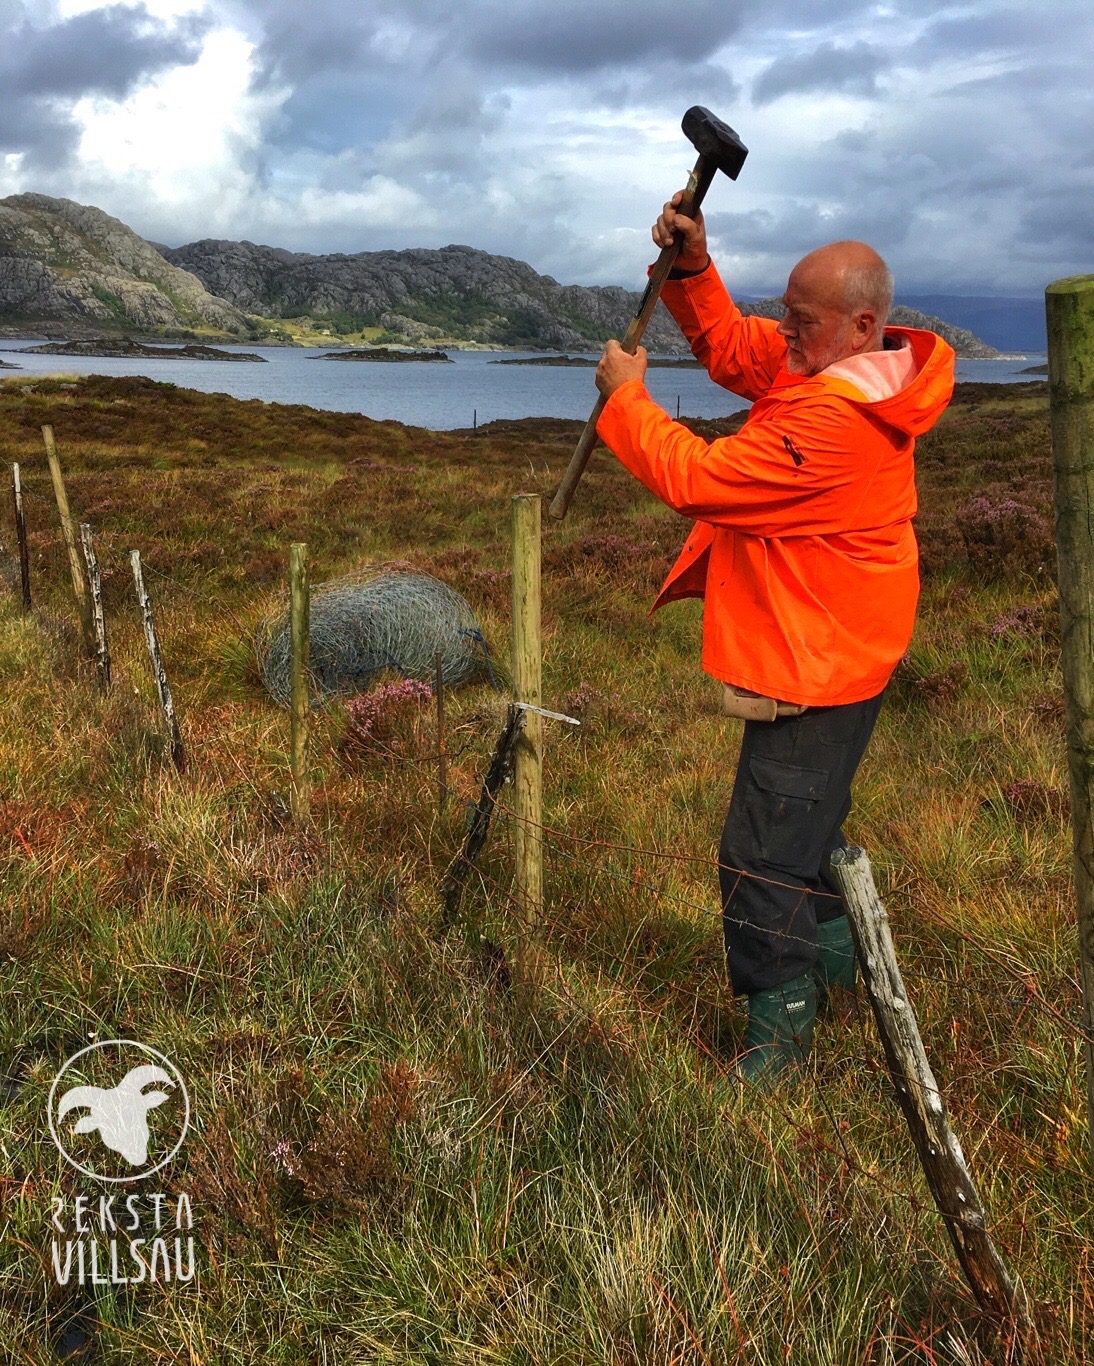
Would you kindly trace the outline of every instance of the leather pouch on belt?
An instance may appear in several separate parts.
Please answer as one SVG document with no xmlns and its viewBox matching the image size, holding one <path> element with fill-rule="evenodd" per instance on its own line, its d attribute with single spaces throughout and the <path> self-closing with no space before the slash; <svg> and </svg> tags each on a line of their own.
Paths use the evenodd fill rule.
<svg viewBox="0 0 1094 1366">
<path fill-rule="evenodd" d="M 727 684 L 724 686 L 723 709 L 726 714 L 745 720 L 762 721 L 773 721 L 780 716 L 799 716 L 808 709 L 805 705 L 788 703 Z"/>
</svg>

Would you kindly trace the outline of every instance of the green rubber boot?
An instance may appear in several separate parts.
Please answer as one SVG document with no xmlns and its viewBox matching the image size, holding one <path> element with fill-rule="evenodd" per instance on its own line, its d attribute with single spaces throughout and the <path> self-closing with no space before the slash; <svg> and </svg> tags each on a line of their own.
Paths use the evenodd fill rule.
<svg viewBox="0 0 1094 1366">
<path fill-rule="evenodd" d="M 855 987 L 857 963 L 850 924 L 845 914 L 834 919 L 817 923 L 818 946 L 819 950 L 817 962 L 813 972 L 813 978 L 822 997 L 835 987 L 850 991 Z"/>
<path fill-rule="evenodd" d="M 736 1074 L 746 1082 L 770 1081 L 792 1067 L 799 1067 L 806 1059 L 810 1049 L 816 1014 L 816 985 L 811 977 L 803 977 L 748 996 L 748 1023 L 744 1040 L 744 1050 L 736 1061 Z"/>
</svg>

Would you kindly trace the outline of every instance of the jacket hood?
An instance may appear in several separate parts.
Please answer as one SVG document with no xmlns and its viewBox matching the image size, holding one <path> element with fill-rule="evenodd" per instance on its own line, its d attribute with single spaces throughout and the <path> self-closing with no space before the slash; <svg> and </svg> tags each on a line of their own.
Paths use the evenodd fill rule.
<svg viewBox="0 0 1094 1366">
<path fill-rule="evenodd" d="M 954 383 L 955 351 L 943 338 L 929 330 L 900 327 L 886 327 L 885 337 L 902 340 L 911 347 L 916 369 L 913 377 L 897 394 L 871 402 L 848 380 L 823 373 L 804 379 L 782 368 L 769 391 L 770 396 L 784 400 L 824 394 L 837 395 L 858 405 L 873 418 L 906 435 L 916 437 L 930 429 L 944 410 L 952 394 Z"/>
<path fill-rule="evenodd" d="M 949 401 L 953 391 L 955 375 L 955 351 L 943 338 L 929 330 L 897 327 L 888 327 L 885 336 L 902 339 L 911 346 L 917 369 L 915 377 L 900 391 L 890 397 L 862 405 L 867 411 L 892 427 L 913 437 L 921 435 L 934 425 Z"/>
</svg>

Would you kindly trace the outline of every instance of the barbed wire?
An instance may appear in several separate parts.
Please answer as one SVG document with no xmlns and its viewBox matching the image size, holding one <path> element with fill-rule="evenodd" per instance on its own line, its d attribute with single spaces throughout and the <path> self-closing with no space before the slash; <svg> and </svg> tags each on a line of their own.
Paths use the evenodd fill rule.
<svg viewBox="0 0 1094 1366">
<path fill-rule="evenodd" d="M 708 855 L 675 852 L 599 837 L 584 836 L 544 823 L 529 822 L 502 801 L 497 802 L 497 811 L 515 823 L 521 821 L 534 827 L 545 846 L 564 859 L 594 875 L 608 877 L 665 902 L 738 926 L 755 929 L 751 922 L 668 890 L 630 872 L 611 869 L 562 847 L 563 842 L 591 852 L 597 850 L 654 860 L 667 864 L 687 864 L 718 872 L 728 868 L 738 876 L 802 894 L 796 912 L 807 898 L 841 901 L 840 894 L 771 878 L 752 870 L 733 868 Z M 1035 971 L 1013 967 L 1001 952 L 953 922 L 941 918 L 936 923 L 996 964 L 1005 978 L 1021 988 L 1023 995 L 1006 998 L 1013 1004 L 1036 1009 L 1079 1040 L 1089 1039 L 1084 1022 L 1066 1015 L 1044 997 L 1037 985 Z M 142 566 L 163 581 L 229 615 L 246 632 L 239 619 L 226 603 L 210 598 L 207 594 L 145 561 L 142 554 Z M 396 750 L 370 735 L 366 745 L 399 762 L 422 771 L 436 763 L 436 756 L 419 757 Z M 95 532 L 96 544 L 105 543 L 108 557 L 117 557 L 115 564 L 128 564 L 129 551 L 115 548 L 123 543 L 116 534 Z M 815 949 L 815 938 L 785 930 L 775 932 L 781 941 Z M 970 995 L 980 995 L 981 989 L 976 983 L 947 977 L 948 984 Z M 904 976 L 924 981 L 936 981 L 936 974 L 902 967 Z M 24 486 L 23 494 L 53 509 L 52 500 Z M 332 589 L 353 582 L 355 575 L 328 582 Z M 987 979 L 989 989 L 995 989 L 995 980 Z"/>
<path fill-rule="evenodd" d="M 920 1195 L 895 1184 L 884 1173 L 863 1166 L 850 1149 L 822 1086 L 813 1092 L 831 1127 L 835 1142 L 825 1142 L 818 1132 L 792 1113 L 788 1102 L 776 1091 L 766 1093 L 765 1101 L 778 1110 L 787 1127 L 808 1143 L 813 1151 L 820 1149 L 844 1163 L 849 1174 L 866 1179 L 889 1196 L 900 1200 L 916 1213 L 925 1208 L 928 1202 Z M 734 1057 L 722 1058 L 695 1030 L 690 1037 L 723 1080 L 737 1081 L 743 1090 L 745 1085 L 734 1071 Z M 633 1008 L 642 1020 L 659 1024 L 662 1018 L 645 1001 L 634 979 L 614 980 L 613 986 L 626 990 Z M 476 865 L 475 872 L 481 882 L 510 906 L 517 916 L 523 916 L 524 909 L 518 897 L 495 877 Z M 754 1135 L 770 1146 L 769 1140 L 749 1110 L 737 1113 Z M 554 990 L 555 998 L 572 1009 L 585 1009 L 564 987 L 562 991 Z M 879 1077 L 888 1075 L 880 1061 L 871 1062 L 864 1054 L 862 1061 Z M 686 1085 L 684 1079 L 677 1079 L 660 1095 L 666 1099 Z M 951 1090 L 966 1078 L 965 1074 L 953 1073 L 947 1086 Z M 541 921 L 557 929 L 561 922 L 548 914 Z M 984 1073 L 979 1068 L 967 1074 L 967 1080 L 978 1080 Z M 546 980 L 536 983 L 540 989 L 552 991 Z M 651 1035 L 644 1031 L 640 1036 L 642 1042 L 649 1044 Z M 950 1217 L 960 1217 L 962 1210 L 949 1211 Z M 865 1015 L 859 1011 L 855 1019 L 865 1021 Z M 1073 1058 L 1068 1065 L 1069 1077 L 1074 1067 Z M 945 1098 L 940 1087 L 937 1094 Z"/>
<path fill-rule="evenodd" d="M 1008 998 L 1015 1004 L 1034 1004 L 1057 1023 L 1084 1041 L 1089 1037 L 1083 1021 L 1067 1017 L 1037 991 L 1034 972 L 1020 972 L 1008 966 L 999 951 L 948 921 L 942 921 L 943 926 L 999 964 L 1006 976 L 1023 988 L 1024 996 Z M 563 857 L 597 873 L 645 890 L 658 899 L 665 900 L 751 930 L 756 929 L 751 921 L 728 915 L 722 907 L 716 909 L 656 886 L 647 880 L 622 870 L 617 872 L 598 864 L 591 864 L 543 838 L 544 845 Z M 741 869 L 695 855 L 690 861 L 699 862 L 714 871 L 727 869 L 741 878 L 801 892 L 800 907 L 806 898 L 833 896 L 842 901 L 841 897 L 769 878 L 752 870 Z M 499 803 L 497 808 L 512 820 L 545 834 L 555 833 L 551 827 L 530 821 L 509 807 Z M 787 929 L 776 932 L 778 939 L 815 950 L 816 938 L 796 935 Z M 925 981 L 937 980 L 935 974 L 902 968 L 902 975 Z M 953 986 L 973 994 L 979 994 L 974 984 L 948 978 Z M 644 856 L 675 860 L 677 856 L 657 850 L 642 849 Z M 586 841 L 591 844 L 628 852 L 633 851 L 632 847 L 596 841 Z"/>
</svg>

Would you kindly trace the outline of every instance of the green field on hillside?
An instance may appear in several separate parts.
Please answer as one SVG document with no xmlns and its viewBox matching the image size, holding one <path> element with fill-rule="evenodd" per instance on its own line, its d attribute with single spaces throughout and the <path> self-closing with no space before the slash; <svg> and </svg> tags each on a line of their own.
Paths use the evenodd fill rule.
<svg viewBox="0 0 1094 1366">
<path fill-rule="evenodd" d="M 529 956 L 517 954 L 507 795 L 453 927 L 442 925 L 439 891 L 504 718 L 506 696 L 484 679 L 447 694 L 450 802 L 438 810 L 433 706 L 407 689 L 372 709 L 338 701 L 314 714 L 312 820 L 300 827 L 289 818 L 288 716 L 265 693 L 254 658 L 254 635 L 286 604 L 289 543 L 307 542 L 313 582 L 382 561 L 409 561 L 469 599 L 504 685 L 510 621 L 510 499 L 518 492 L 554 493 L 581 424 L 539 419 L 442 434 L 352 416 L 200 394 L 147 380 L 92 377 L 0 383 L 0 451 L 22 467 L 35 609 L 21 612 L 9 497 L 3 498 L 0 615 L 0 1337 L 13 1362 L 47 1363 L 82 1334 L 95 1362 L 247 1364 L 650 1363 L 983 1363 L 1016 1359 L 984 1323 L 956 1265 L 908 1139 L 865 999 L 842 998 L 821 1021 L 803 1083 L 745 1095 L 728 1070 L 744 1017 L 725 980 L 714 860 L 741 732 L 698 667 L 700 607 L 646 612 L 687 527 L 599 451 L 564 523 L 543 522 L 544 706 L 581 718 L 580 729 L 547 722 L 545 773 L 546 908 Z M 1087 1152 L 1045 386 L 965 386 L 918 452 L 924 585 L 919 621 L 859 776 L 848 835 L 869 852 L 928 1052 L 1004 1257 L 1027 1291 L 1039 1331 L 1026 1362 L 1086 1361 L 1094 1335 L 1094 1207 Z M 95 1039 L 139 1039 L 171 1058 L 188 1084 L 193 1125 L 157 1189 L 190 1196 L 197 1271 L 191 1283 L 59 1285 L 51 1260 L 51 1202 L 101 1191 L 62 1160 L 46 1124 L 50 1086 L 64 1060 Z M 42 442 L 41 425 L 54 428 L 74 515 L 95 531 L 114 661 L 114 686 L 102 694 L 84 657 Z M 189 761 L 176 773 L 158 719 L 128 565 L 140 549 Z M 710 437 L 740 418 L 694 426 Z"/>
</svg>

